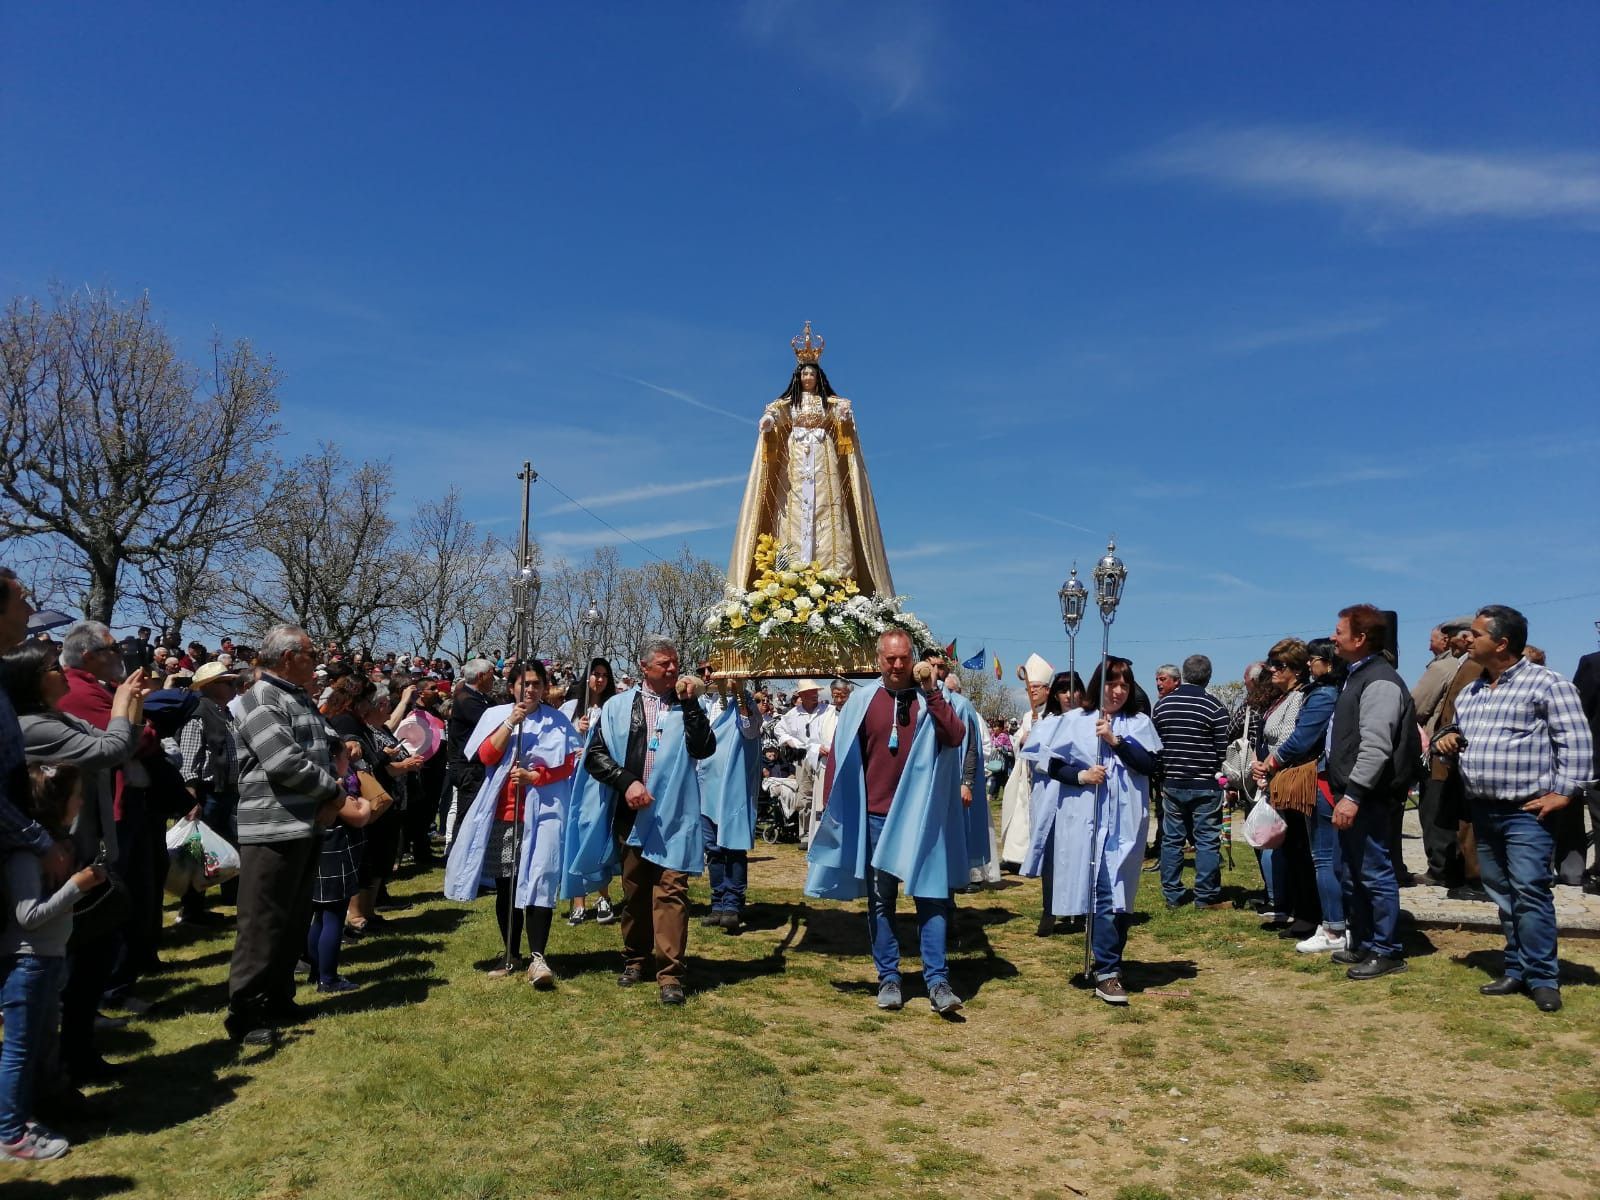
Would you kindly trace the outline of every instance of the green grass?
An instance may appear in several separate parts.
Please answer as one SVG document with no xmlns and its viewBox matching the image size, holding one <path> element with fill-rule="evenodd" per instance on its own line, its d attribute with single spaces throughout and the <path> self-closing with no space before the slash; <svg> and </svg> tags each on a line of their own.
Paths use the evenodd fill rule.
<svg viewBox="0 0 1600 1200">
<path fill-rule="evenodd" d="M 953 982 L 968 1000 L 964 1022 L 941 1022 L 926 1011 L 915 957 L 906 958 L 908 1008 L 896 1015 L 876 1012 L 860 907 L 803 900 L 795 851 L 781 846 L 751 868 L 756 921 L 738 938 L 691 929 L 689 1004 L 663 1010 L 650 987 L 615 987 L 617 929 L 558 924 L 549 951 L 562 982 L 548 995 L 481 972 L 496 943 L 489 904 L 455 905 L 439 899 L 437 874 L 402 881 L 394 890 L 415 900 L 383 934 L 347 948 L 344 972 L 363 986 L 347 997 L 308 997 L 318 1016 L 274 1052 L 239 1055 L 219 1035 L 230 931 L 171 930 L 162 954 L 171 966 L 139 988 L 157 1007 L 105 1041 L 109 1056 L 132 1061 L 127 1081 L 106 1094 L 116 1116 L 78 1134 L 72 1155 L 54 1165 L 0 1167 L 0 1193 L 42 1197 L 149 1196 L 167 1200 L 339 1200 L 352 1195 L 442 1200 L 640 1200 L 691 1195 L 716 1200 L 853 1197 L 1115 1196 L 1120 1200 L 1484 1194 L 1485 1186 L 1561 1198 L 1592 1193 L 1592 1172 L 1562 1176 L 1555 1167 L 1589 1160 L 1600 1094 L 1582 1087 L 1549 1094 L 1550 1066 L 1566 1048 L 1589 1056 L 1600 989 L 1570 988 L 1560 1025 L 1477 997 L 1478 975 L 1450 958 L 1496 941 L 1464 938 L 1414 962 L 1404 992 L 1358 987 L 1258 931 L 1249 913 L 1167 914 L 1148 879 L 1141 899 L 1158 907 L 1130 938 L 1132 1005 L 1114 1011 L 1069 984 L 1082 944 L 1074 937 L 1034 938 L 1039 891 L 1030 885 L 960 899 L 961 947 L 952 954 Z M 1538 1153 L 1502 1157 L 1491 1172 L 1467 1147 L 1520 1144 L 1522 1125 L 1537 1107 Z M 1425 1046 L 1431 1087 L 1409 1091 L 1393 1081 Z M 1565 958 L 1600 965 L 1600 947 L 1563 944 Z M 1250 886 L 1254 864 L 1241 854 L 1228 884 Z M 1481 1072 L 1496 1072 L 1489 1105 Z"/>
</svg>

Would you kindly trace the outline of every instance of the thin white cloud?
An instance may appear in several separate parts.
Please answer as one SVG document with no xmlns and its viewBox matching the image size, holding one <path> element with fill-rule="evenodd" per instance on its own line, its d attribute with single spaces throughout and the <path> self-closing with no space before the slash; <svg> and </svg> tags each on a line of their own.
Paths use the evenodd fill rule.
<svg viewBox="0 0 1600 1200">
<path fill-rule="evenodd" d="M 538 539 L 545 547 L 588 547 L 615 544 L 631 540 L 640 542 L 669 537 L 681 536 L 727 526 L 729 521 L 700 521 L 688 520 L 645 525 L 624 526 L 614 529 L 602 526 L 594 529 L 545 532 L 540 534 Z"/>
<path fill-rule="evenodd" d="M 749 426 L 758 425 L 758 419 L 724 409 L 703 401 L 684 391 L 626 375 L 616 375 L 615 377 L 673 398 L 697 408 L 723 416 Z"/>
<path fill-rule="evenodd" d="M 1225 339 L 1217 346 L 1220 352 L 1233 354 L 1248 354 L 1279 347 L 1321 343 L 1375 330 L 1386 323 L 1386 318 L 1378 316 L 1352 316 L 1343 318 L 1314 319 L 1283 326 L 1258 330 Z"/>
<path fill-rule="evenodd" d="M 1481 152 L 1431 150 L 1311 129 L 1265 126 L 1248 128 L 1205 128 L 1188 132 L 1137 157 L 1135 166 L 1155 174 L 1202 179 L 1224 186 L 1336 203 L 1372 220 L 1423 222 L 1468 218 L 1600 220 L 1600 155 L 1586 154 Z"/>
<path fill-rule="evenodd" d="M 893 0 L 867 6 L 839 0 L 746 0 L 741 28 L 757 44 L 779 51 L 790 64 L 788 68 L 817 91 L 833 91 L 849 97 L 866 118 L 889 116 L 931 104 L 934 81 L 942 74 L 938 68 L 943 27 L 938 9 L 924 0 Z"/>
<path fill-rule="evenodd" d="M 978 547 L 981 543 L 969 542 L 924 542 L 905 549 L 887 550 L 887 555 L 892 564 L 921 559 L 947 557 L 968 552 Z"/>
<path fill-rule="evenodd" d="M 673 483 L 647 484 L 628 489 L 596 496 L 580 497 L 577 501 L 564 503 L 547 510 L 544 515 L 551 516 L 588 509 L 614 506 L 646 500 L 652 500 L 740 483 L 746 481 L 746 474 L 737 474 Z"/>
<path fill-rule="evenodd" d="M 1103 535 L 1103 531 L 1095 530 L 1054 516 L 1028 509 L 1017 509 L 1023 515 L 1052 524 L 1075 530 L 1098 537 Z"/>
</svg>

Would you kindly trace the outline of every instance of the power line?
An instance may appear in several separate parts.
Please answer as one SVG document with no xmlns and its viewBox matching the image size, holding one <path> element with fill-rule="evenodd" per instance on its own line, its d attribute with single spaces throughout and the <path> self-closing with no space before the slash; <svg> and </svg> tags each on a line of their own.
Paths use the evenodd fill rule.
<svg viewBox="0 0 1600 1200">
<path fill-rule="evenodd" d="M 548 485 L 566 500 L 656 561 L 663 563 L 668 561 L 599 515 L 559 487 L 546 474 L 540 473 L 537 481 Z"/>
</svg>

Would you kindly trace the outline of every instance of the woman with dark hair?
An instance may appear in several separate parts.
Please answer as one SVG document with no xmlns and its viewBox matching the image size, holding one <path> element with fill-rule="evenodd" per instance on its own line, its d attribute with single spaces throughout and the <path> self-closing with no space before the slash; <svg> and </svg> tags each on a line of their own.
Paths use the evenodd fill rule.
<svg viewBox="0 0 1600 1200">
<path fill-rule="evenodd" d="M 1299 953 L 1325 952 L 1346 948 L 1343 890 L 1345 870 L 1337 833 L 1332 824 L 1332 801 L 1325 775 L 1325 737 L 1343 679 L 1344 667 L 1329 639 L 1317 639 L 1308 644 L 1287 638 L 1274 646 L 1267 662 L 1279 686 L 1294 686 L 1304 698 L 1291 734 L 1273 749 L 1259 754 L 1254 773 L 1258 782 L 1271 785 L 1284 771 L 1317 763 L 1313 790 L 1297 787 L 1293 791 L 1304 799 L 1287 803 L 1298 816 L 1286 814 L 1288 833 L 1283 850 L 1290 853 L 1290 877 L 1306 869 L 1296 848 L 1304 841 L 1320 917 L 1315 929 L 1295 946 Z M 1291 882 L 1296 912 L 1310 913 L 1310 903 Z M 1282 788 L 1274 786 L 1273 804 L 1283 810 Z"/>
<path fill-rule="evenodd" d="M 1052 678 L 1038 725 L 1041 731 L 1049 724 L 1054 724 L 1065 713 L 1081 709 L 1085 689 L 1081 677 L 1075 672 L 1058 672 Z M 1044 938 L 1055 933 L 1074 933 L 1083 931 L 1085 917 L 1078 915 L 1059 918 L 1052 912 L 1050 901 L 1053 887 L 1052 862 L 1047 858 L 1042 862 L 1040 874 L 1042 898 L 1042 912 L 1036 935 Z M 1059 782 L 1072 782 L 1066 769 L 1058 760 L 1047 764 L 1029 764 L 1033 795 L 1037 795 L 1052 777 Z M 1047 733 L 1042 740 L 1048 741 Z"/>
<path fill-rule="evenodd" d="M 1228 735 L 1228 747 L 1223 766 L 1229 808 L 1250 806 L 1257 796 L 1251 768 L 1254 762 L 1254 749 L 1263 737 L 1263 715 L 1282 695 L 1264 662 L 1252 662 L 1244 671 L 1245 700 L 1232 717 Z M 1279 899 L 1273 889 L 1271 852 L 1257 849 L 1255 853 L 1263 880 L 1264 898 L 1255 902 L 1256 910 L 1268 918 L 1268 924 L 1278 924 Z"/>
<path fill-rule="evenodd" d="M 536 659 L 514 667 L 509 678 L 513 702 L 487 709 L 465 747 L 466 755 L 488 767 L 488 776 L 463 818 L 449 852 L 443 889 L 447 899 L 473 901 L 484 881 L 492 878 L 496 894 L 496 912 L 507 959 L 490 971 L 491 976 L 506 977 L 519 953 L 525 926 L 529 945 L 528 981 L 539 990 L 554 987 L 557 978 L 544 958 L 562 875 L 562 833 L 583 741 L 568 718 L 542 702 L 548 678 L 544 664 Z M 520 854 L 516 830 L 519 811 L 521 816 Z"/>
<path fill-rule="evenodd" d="M 59 711 L 58 706 L 69 690 L 52 646 L 29 641 L 0 655 L 0 680 L 18 713 L 27 762 L 74 765 L 83 775 L 83 806 L 70 834 L 78 865 L 118 861 L 118 842 L 113 803 L 115 770 L 129 760 L 137 747 L 143 724 L 144 669 L 135 670 L 122 681 L 113 695 L 107 727 L 104 731 L 77 717 Z M 74 1085 L 105 1079 L 113 1070 L 94 1047 L 95 1017 L 121 935 L 115 927 L 86 941 L 83 935 L 68 950 L 67 982 L 63 990 L 60 1054 Z"/>
<path fill-rule="evenodd" d="M 1324 694 L 1318 694 L 1318 710 L 1302 728 L 1301 718 L 1310 693 L 1307 645 L 1297 638 L 1285 638 L 1272 645 L 1266 657 L 1266 672 L 1281 695 L 1263 714 L 1262 736 L 1255 745 L 1250 771 L 1256 786 L 1266 788 L 1279 767 L 1293 767 L 1317 758 L 1331 713 L 1331 698 L 1322 712 Z M 1294 788 L 1291 796 L 1281 780 L 1269 786 L 1269 800 L 1284 816 L 1287 829 L 1282 846 L 1262 853 L 1263 870 L 1271 876 L 1271 891 L 1278 904 L 1267 926 L 1298 942 L 1316 932 L 1321 920 L 1308 834 L 1302 815 L 1315 812 L 1314 769 L 1307 779 L 1305 771 L 1289 778 L 1306 785 Z"/>
<path fill-rule="evenodd" d="M 618 692 L 610 661 L 603 657 L 594 657 L 590 662 L 582 694 L 576 692 L 560 706 L 560 710 L 584 740 L 585 749 L 601 707 Z M 618 918 L 609 895 L 610 884 L 608 880 L 600 889 L 594 909 L 597 924 L 613 924 Z M 573 897 L 568 918 L 569 925 L 579 926 L 588 915 L 585 895 Z M 584 786 L 584 779 L 574 783 L 575 790 Z"/>
<path fill-rule="evenodd" d="M 1025 758 L 1047 769 L 1049 785 L 1035 792 L 1029 854 L 1020 873 L 1040 876 L 1048 863 L 1052 886 L 1045 910 L 1056 915 L 1088 914 L 1096 996 L 1111 1004 L 1127 1004 L 1127 994 L 1121 981 L 1122 959 L 1141 872 L 1149 818 L 1150 779 L 1162 744 L 1149 715 L 1148 698 L 1134 681 L 1131 661 L 1113 656 L 1106 661 L 1104 684 L 1098 667 L 1078 708 L 1064 711 L 1057 721 L 1041 721 L 1022 750 Z"/>
</svg>

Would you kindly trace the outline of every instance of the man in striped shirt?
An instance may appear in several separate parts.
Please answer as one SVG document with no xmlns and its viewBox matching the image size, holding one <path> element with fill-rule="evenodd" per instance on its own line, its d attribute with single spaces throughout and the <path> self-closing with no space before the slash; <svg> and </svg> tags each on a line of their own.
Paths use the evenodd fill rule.
<svg viewBox="0 0 1600 1200">
<path fill-rule="evenodd" d="M 1186 838 L 1195 845 L 1195 907 L 1204 909 L 1221 906 L 1221 865 L 1220 848 L 1222 793 L 1217 777 L 1228 743 L 1229 713 L 1206 689 L 1213 671 L 1209 657 L 1197 654 L 1185 658 L 1182 668 L 1183 683 L 1161 697 L 1151 716 L 1162 744 L 1162 812 L 1160 866 L 1162 889 L 1169 909 L 1179 907 L 1183 898 L 1183 849 Z"/>
<path fill-rule="evenodd" d="M 1578 692 L 1570 682 L 1522 656 L 1527 639 L 1527 620 L 1516 609 L 1492 604 L 1479 610 L 1473 622 L 1469 653 L 1485 672 L 1457 697 L 1457 728 L 1440 732 L 1433 745 L 1442 753 L 1457 753 L 1478 843 L 1482 884 L 1498 908 L 1506 941 L 1503 975 L 1480 989 L 1485 995 L 1508 995 L 1528 990 L 1540 1011 L 1553 1012 L 1561 1008 L 1557 966 L 1557 932 L 1551 884 L 1554 838 L 1546 818 L 1568 806 L 1594 771 L 1593 739 Z"/>
<path fill-rule="evenodd" d="M 238 885 L 237 937 L 230 967 L 227 1031 L 232 1039 L 254 1045 L 273 1043 L 279 1025 L 295 1023 L 304 1015 L 293 1000 L 293 971 L 310 919 L 312 887 L 317 868 L 320 828 L 330 823 L 343 789 L 331 768 L 330 743 L 335 736 L 305 690 L 313 680 L 317 658 L 309 636 L 300 628 L 281 624 L 267 631 L 259 652 L 260 678 L 238 701 L 239 792 L 237 822 L 241 867 Z"/>
</svg>

